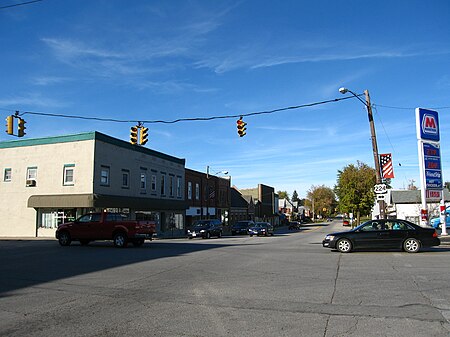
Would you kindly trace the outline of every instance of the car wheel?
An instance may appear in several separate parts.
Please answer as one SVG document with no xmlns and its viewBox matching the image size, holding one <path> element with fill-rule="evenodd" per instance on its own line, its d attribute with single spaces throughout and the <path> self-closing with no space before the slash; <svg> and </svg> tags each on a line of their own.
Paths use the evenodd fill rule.
<svg viewBox="0 0 450 337">
<path fill-rule="evenodd" d="M 58 238 L 59 244 L 62 246 L 69 246 L 71 242 L 71 238 L 69 233 L 65 231 L 59 233 Z"/>
<path fill-rule="evenodd" d="M 408 252 L 409 253 L 417 253 L 420 249 L 420 243 L 417 239 L 413 238 L 409 238 L 404 241 L 403 246 L 404 251 Z"/>
<path fill-rule="evenodd" d="M 206 239 L 210 239 L 211 237 L 211 236 L 210 232 L 207 232 L 206 235 Z"/>
<path fill-rule="evenodd" d="M 338 241 L 336 245 L 337 250 L 342 253 L 347 253 L 351 252 L 352 248 L 352 244 L 351 241 L 345 238 L 343 238 Z"/>
<path fill-rule="evenodd" d="M 126 247 L 128 243 L 128 239 L 125 233 L 121 232 L 115 234 L 113 239 L 114 243 L 114 246 L 118 248 L 122 248 Z"/>
<path fill-rule="evenodd" d="M 80 240 L 80 244 L 86 246 L 84 245 L 88 245 L 90 242 L 90 240 L 82 239 L 84 240 Z"/>
<path fill-rule="evenodd" d="M 218 238 L 221 238 L 222 236 L 222 231 L 219 231 L 218 236 Z"/>
</svg>

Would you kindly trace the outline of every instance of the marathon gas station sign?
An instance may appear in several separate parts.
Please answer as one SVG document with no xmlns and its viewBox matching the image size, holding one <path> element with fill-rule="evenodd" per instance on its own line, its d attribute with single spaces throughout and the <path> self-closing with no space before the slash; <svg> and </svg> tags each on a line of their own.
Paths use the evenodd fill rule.
<svg viewBox="0 0 450 337">
<path fill-rule="evenodd" d="M 443 182 L 441 162 L 440 139 L 438 112 L 420 108 L 416 108 L 416 123 L 418 143 L 419 162 L 421 183 L 422 199 L 422 209 L 426 211 L 426 201 L 436 201 L 442 199 Z"/>
</svg>

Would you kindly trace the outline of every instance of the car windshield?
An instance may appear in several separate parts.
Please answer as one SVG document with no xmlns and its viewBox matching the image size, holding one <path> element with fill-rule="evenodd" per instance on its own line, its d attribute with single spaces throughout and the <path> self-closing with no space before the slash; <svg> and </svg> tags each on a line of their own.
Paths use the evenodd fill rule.
<svg viewBox="0 0 450 337">
<path fill-rule="evenodd" d="M 370 223 L 370 219 L 369 221 L 367 221 L 363 223 L 354 229 L 355 231 L 357 230 L 361 230 L 361 228 L 362 228 L 369 224 Z"/>
<path fill-rule="evenodd" d="M 200 228 L 207 227 L 209 225 L 209 221 L 196 221 L 193 225 L 194 228 Z"/>
</svg>

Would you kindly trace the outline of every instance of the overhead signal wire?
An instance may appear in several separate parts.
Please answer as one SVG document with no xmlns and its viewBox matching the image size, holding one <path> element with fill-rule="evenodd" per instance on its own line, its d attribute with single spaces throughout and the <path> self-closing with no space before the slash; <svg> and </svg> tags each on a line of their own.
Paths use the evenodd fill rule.
<svg viewBox="0 0 450 337">
<path fill-rule="evenodd" d="M 0 7 L 0 9 L 4 9 L 14 7 L 25 5 L 26 5 L 38 2 L 45 1 L 43 0 L 31 0 L 33 1 L 29 1 L 15 4 L 3 6 Z"/>
<path fill-rule="evenodd" d="M 233 115 L 216 116 L 204 117 L 182 118 L 177 119 L 173 120 L 126 120 L 106 118 L 96 117 L 90 117 L 73 115 L 57 114 L 41 112 L 26 111 L 18 115 L 22 116 L 27 114 L 31 115 L 35 115 L 52 117 L 67 118 L 89 120 L 94 120 L 98 121 L 122 123 L 134 123 L 139 122 L 149 124 L 154 124 L 158 123 L 167 124 L 172 124 L 180 122 L 197 121 L 207 121 L 221 119 L 226 119 L 244 117 L 259 115 L 270 114 L 278 112 L 310 107 L 331 103 L 353 98 L 352 95 L 348 97 L 339 98 L 333 99 L 299 105 L 287 107 L 264 111 L 254 112 L 243 114 L 242 113 Z"/>
</svg>

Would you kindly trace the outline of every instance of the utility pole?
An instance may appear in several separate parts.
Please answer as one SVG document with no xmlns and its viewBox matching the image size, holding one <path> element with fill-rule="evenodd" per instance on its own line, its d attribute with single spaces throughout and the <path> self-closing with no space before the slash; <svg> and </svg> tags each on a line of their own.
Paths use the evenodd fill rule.
<svg viewBox="0 0 450 337">
<path fill-rule="evenodd" d="M 382 182 L 381 171 L 377 143 L 375 127 L 373 117 L 372 109 L 370 100 L 370 96 L 368 90 L 364 91 L 365 96 L 369 122 L 371 134 L 372 146 L 374 159 L 376 174 L 376 183 L 381 184 Z M 380 213 L 380 219 L 386 219 L 385 208 L 385 200 L 378 200 L 379 209 Z"/>
</svg>

